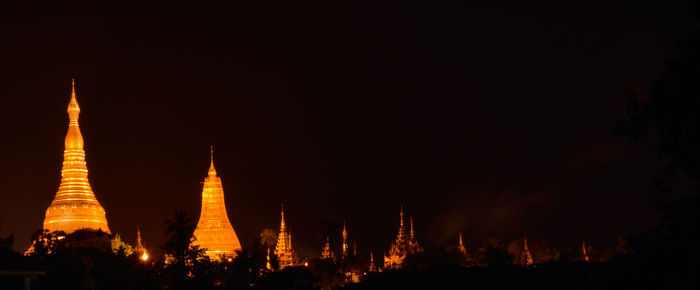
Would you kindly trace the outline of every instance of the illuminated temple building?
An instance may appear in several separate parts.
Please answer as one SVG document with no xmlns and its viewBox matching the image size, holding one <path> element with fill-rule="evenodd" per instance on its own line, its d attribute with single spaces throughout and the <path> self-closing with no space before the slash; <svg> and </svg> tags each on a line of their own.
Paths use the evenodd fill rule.
<svg viewBox="0 0 700 290">
<path fill-rule="evenodd" d="M 193 245 L 198 246 L 202 249 L 206 249 L 205 253 L 211 260 L 219 260 L 224 257 L 232 258 L 237 255 L 236 251 L 241 249 L 241 245 L 237 236 L 230 222 L 225 208 L 224 195 L 221 178 L 217 176 L 213 161 L 213 148 L 212 146 L 210 158 L 210 167 L 208 171 L 208 175 L 204 180 L 202 194 L 202 204 L 200 217 L 193 235 Z"/>
<path fill-rule="evenodd" d="M 295 253 L 292 247 L 291 240 L 291 233 L 288 232 L 285 221 L 284 216 L 284 207 L 282 204 L 281 214 L 281 218 L 280 231 L 278 235 L 278 238 L 274 253 L 277 257 L 280 269 L 290 266 L 297 264 L 297 258 Z"/>
<path fill-rule="evenodd" d="M 73 79 L 71 98 L 67 110 L 69 117 L 69 126 L 65 141 L 65 145 L 61 183 L 53 201 L 46 211 L 43 229 L 50 231 L 62 231 L 68 234 L 79 229 L 86 229 L 101 230 L 108 233 L 110 232 L 107 222 L 105 211 L 95 197 L 88 180 L 88 171 L 86 163 L 83 139 L 78 122 L 80 110 L 76 97 L 75 88 L 75 82 Z"/>
<path fill-rule="evenodd" d="M 400 222 L 397 237 L 392 243 L 388 252 L 384 258 L 384 269 L 397 269 L 401 267 L 405 258 L 410 255 L 424 251 L 416 241 L 412 216 L 410 219 L 410 233 L 407 235 L 404 222 L 404 218 L 403 207 L 401 207 L 400 216 Z"/>
</svg>

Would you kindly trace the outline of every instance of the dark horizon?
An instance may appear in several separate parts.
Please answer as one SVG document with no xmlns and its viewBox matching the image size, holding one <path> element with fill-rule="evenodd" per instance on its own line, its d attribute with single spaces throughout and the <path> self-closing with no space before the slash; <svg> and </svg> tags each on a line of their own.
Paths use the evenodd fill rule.
<svg viewBox="0 0 700 290">
<path fill-rule="evenodd" d="M 373 249 L 376 260 L 397 233 L 399 205 L 415 218 L 417 236 L 424 246 L 454 245 L 461 230 L 469 249 L 491 235 L 508 242 L 524 235 L 540 237 L 562 250 L 577 247 L 583 238 L 595 249 L 614 249 L 618 237 L 648 228 L 659 222 L 651 200 L 656 193 L 651 180 L 663 167 L 651 144 L 636 144 L 612 134 L 618 119 L 625 117 L 626 97 L 631 93 L 645 94 L 650 83 L 661 73 L 678 40 L 690 35 L 696 26 L 692 1 L 596 2 L 576 4 L 548 3 L 510 3 L 507 9 L 487 4 L 406 4 L 399 7 L 386 4 L 297 3 L 265 8 L 234 3 L 227 7 L 138 6 L 99 4 L 64 5 L 52 4 L 40 9 L 7 3 L 0 11 L 0 84 L 6 97 L 0 98 L 0 118 L 6 135 L 0 147 L 7 157 L 0 167 L 0 182 L 6 187 L 0 197 L 0 235 L 15 234 L 15 250 L 26 251 L 32 232 L 40 225 L 59 184 L 71 78 L 75 77 L 91 185 L 107 213 L 110 229 L 133 243 L 138 225 L 150 250 L 164 243 L 164 222 L 178 208 L 198 218 L 202 183 L 209 165 L 209 146 L 214 145 L 216 168 L 223 181 L 229 218 L 244 246 L 267 228 L 279 231 L 279 204 L 284 203 L 287 223 L 293 235 L 295 248 L 303 257 L 318 257 L 324 238 L 319 234 L 325 220 L 347 224 L 363 258 Z"/>
</svg>

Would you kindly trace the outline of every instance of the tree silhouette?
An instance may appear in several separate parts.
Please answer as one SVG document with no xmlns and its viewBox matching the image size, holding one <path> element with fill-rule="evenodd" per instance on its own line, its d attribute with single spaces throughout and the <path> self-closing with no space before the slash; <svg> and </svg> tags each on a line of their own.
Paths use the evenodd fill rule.
<svg viewBox="0 0 700 290">
<path fill-rule="evenodd" d="M 668 159 L 661 174 L 655 179 L 656 188 L 664 195 L 658 197 L 657 207 L 662 217 L 661 225 L 636 236 L 630 237 L 627 244 L 636 262 L 635 267 L 648 266 L 641 271 L 647 271 L 654 275 L 641 276 L 645 279 L 657 278 L 654 282 L 667 286 L 674 285 L 684 288 L 698 288 L 700 284 L 696 274 L 700 269 L 700 254 L 697 250 L 697 246 L 700 241 L 700 175 L 700 33 L 696 32 L 692 38 L 680 42 L 675 56 L 667 62 L 667 70 L 656 79 L 650 87 L 648 101 L 630 97 L 629 119 L 620 122 L 616 133 L 638 142 L 646 140 L 651 130 L 656 136 L 656 147 L 659 153 Z M 680 192 L 688 196 L 675 200 L 668 195 L 672 190 L 671 184 L 679 174 L 684 174 L 694 182 L 694 187 L 688 192 Z"/>
</svg>

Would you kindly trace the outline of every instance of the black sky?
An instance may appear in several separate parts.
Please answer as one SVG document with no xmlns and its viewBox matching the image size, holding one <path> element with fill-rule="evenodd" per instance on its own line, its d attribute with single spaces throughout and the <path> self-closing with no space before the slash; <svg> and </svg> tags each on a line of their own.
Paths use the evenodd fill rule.
<svg viewBox="0 0 700 290">
<path fill-rule="evenodd" d="M 76 77 L 91 184 L 105 210 L 111 229 L 131 242 L 139 225 L 145 240 L 154 247 L 164 240 L 162 221 L 178 208 L 199 216 L 201 183 L 208 167 L 209 144 L 215 146 L 215 163 L 223 180 L 229 216 L 244 245 L 266 228 L 279 228 L 279 204 L 284 202 L 296 249 L 310 258 L 320 255 L 322 220 L 347 221 L 350 233 L 358 238 L 360 253 L 384 251 L 396 230 L 400 203 L 415 216 L 417 235 L 427 246 L 454 243 L 460 230 L 470 246 L 489 235 L 511 240 L 525 234 L 541 237 L 562 248 L 573 247 L 584 237 L 596 248 L 613 248 L 618 236 L 654 225 L 652 177 L 660 170 L 660 161 L 649 144 L 636 145 L 612 135 L 617 119 L 624 116 L 626 94 L 642 92 L 661 71 L 677 40 L 688 36 L 695 28 L 691 1 L 585 1 L 578 3 L 516 1 L 485 4 L 473 1 L 426 3 L 358 3 L 354 1 L 324 1 L 218 5 L 197 3 L 152 5 L 115 3 L 1 4 L 0 10 L 0 122 L 2 130 L 0 173 L 0 234 L 16 233 L 16 249 L 25 250 L 32 231 L 41 224 L 59 183 L 71 77 Z"/>
</svg>

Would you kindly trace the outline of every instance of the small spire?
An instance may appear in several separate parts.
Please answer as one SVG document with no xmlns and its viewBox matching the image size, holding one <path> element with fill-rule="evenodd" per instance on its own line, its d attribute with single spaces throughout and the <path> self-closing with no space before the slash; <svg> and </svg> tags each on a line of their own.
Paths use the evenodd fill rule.
<svg viewBox="0 0 700 290">
<path fill-rule="evenodd" d="M 413 218 L 411 214 L 410 216 L 410 238 L 411 240 L 415 239 L 414 227 L 413 222 Z"/>
<path fill-rule="evenodd" d="M 347 237 L 346 222 L 344 219 L 343 224 L 343 229 L 342 233 L 344 241 Z"/>
<path fill-rule="evenodd" d="M 285 225 L 284 214 L 284 205 L 282 202 L 281 207 L 281 225 L 283 226 Z"/>
<path fill-rule="evenodd" d="M 403 216 L 404 216 L 403 209 L 403 205 L 401 205 L 400 208 L 400 226 L 403 226 L 404 225 L 404 221 Z"/>
<path fill-rule="evenodd" d="M 210 167 L 208 172 L 209 176 L 216 176 L 216 170 L 214 166 L 213 159 L 213 146 L 214 145 L 210 146 Z"/>
<path fill-rule="evenodd" d="M 343 224 L 342 239 L 343 237 L 342 250 L 342 255 L 344 259 L 348 254 L 349 246 L 348 248 L 347 237 L 347 233 L 345 220 L 344 220 Z"/>
<path fill-rule="evenodd" d="M 80 112 L 80 109 L 77 100 L 75 88 L 75 78 L 73 78 L 72 81 L 72 87 L 71 98 L 68 107 L 67 111 L 69 114 L 69 116 L 72 124 L 74 121 L 77 126 L 77 124 L 78 116 Z"/>
</svg>

